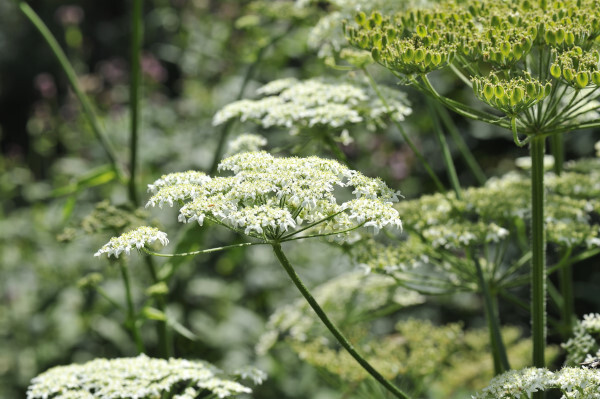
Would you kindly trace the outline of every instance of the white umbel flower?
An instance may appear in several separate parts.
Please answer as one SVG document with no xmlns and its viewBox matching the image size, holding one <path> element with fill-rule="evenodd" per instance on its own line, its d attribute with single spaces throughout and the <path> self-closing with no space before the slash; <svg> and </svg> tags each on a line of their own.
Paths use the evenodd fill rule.
<svg viewBox="0 0 600 399">
<path fill-rule="evenodd" d="M 51 398 L 58 399 L 93 398 L 116 399 L 145 399 L 161 397 L 168 392 L 173 398 L 186 399 L 194 399 L 202 390 L 209 390 L 219 398 L 230 398 L 242 393 L 252 393 L 250 388 L 232 380 L 220 370 L 206 362 L 175 359 L 166 360 L 150 358 L 142 354 L 135 358 L 97 359 L 81 365 L 77 364 L 55 367 L 39 375 L 32 380 L 27 392 L 27 399 L 44 399 Z M 253 371 L 246 373 L 251 376 L 260 374 L 262 378 L 253 378 L 256 384 L 265 378 L 261 372 Z"/>
<path fill-rule="evenodd" d="M 274 127 L 291 128 L 309 128 L 317 126 L 327 126 L 333 129 L 366 122 L 368 129 L 378 125 L 384 125 L 383 118 L 387 116 L 399 121 L 412 112 L 404 93 L 389 89 L 384 90 L 390 106 L 383 106 L 376 93 L 362 83 L 317 79 L 301 81 L 291 78 L 287 78 L 271 82 L 259 89 L 258 94 L 267 96 L 256 100 L 245 99 L 228 104 L 214 115 L 213 125 L 220 125 L 232 119 L 238 119 L 243 122 L 252 121 L 266 128 Z"/>
<path fill-rule="evenodd" d="M 339 241 L 349 241 L 352 237 L 349 233 L 361 227 L 369 227 L 375 234 L 384 227 L 402 228 L 398 211 L 392 206 L 401 195 L 387 186 L 382 180 L 368 177 L 350 169 L 336 161 L 313 156 L 304 158 L 277 158 L 263 151 L 240 153 L 225 159 L 220 163 L 218 169 L 234 174 L 226 177 L 206 177 L 189 171 L 180 176 L 174 174 L 165 176 L 151 186 L 158 189 L 146 206 L 180 205 L 178 220 L 183 223 L 196 222 L 202 226 L 207 220 L 246 235 L 266 241 L 280 241 L 298 233 L 325 235 Z M 106 253 L 117 257 L 122 252 L 128 254 L 133 247 L 140 248 L 157 240 L 165 246 L 168 241 L 165 234 L 147 226 L 113 239 L 97 252 L 96 256 Z M 356 198 L 346 202 L 338 202 L 339 190 L 347 190 L 346 198 L 354 194 Z M 185 175 L 196 178 L 196 183 Z"/>
<path fill-rule="evenodd" d="M 556 372 L 552 372 L 546 369 L 530 368 L 519 370 L 511 370 L 495 377 L 486 388 L 471 398 L 476 399 L 496 399 L 531 398 L 533 393 L 554 389 L 560 390 L 563 394 L 562 398 L 569 399 L 587 399 L 600 397 L 600 373 L 595 369 L 589 369 L 577 367 L 566 367 Z"/>
<path fill-rule="evenodd" d="M 121 253 L 130 254 L 131 249 L 135 248 L 139 249 L 143 247 L 148 243 L 150 244 L 157 241 L 165 247 L 168 243 L 167 234 L 160 231 L 156 228 L 145 226 L 143 226 L 123 234 L 121 236 L 111 238 L 109 242 L 96 252 L 94 256 L 100 256 L 106 253 L 109 257 L 112 255 L 118 258 Z"/>
<path fill-rule="evenodd" d="M 191 171 L 173 173 L 164 175 L 159 179 L 152 184 L 148 185 L 148 191 L 153 193 L 157 193 L 161 188 L 169 186 L 185 184 L 201 184 L 210 181 L 210 177 L 203 172 L 195 171 L 189 170 Z"/>
</svg>

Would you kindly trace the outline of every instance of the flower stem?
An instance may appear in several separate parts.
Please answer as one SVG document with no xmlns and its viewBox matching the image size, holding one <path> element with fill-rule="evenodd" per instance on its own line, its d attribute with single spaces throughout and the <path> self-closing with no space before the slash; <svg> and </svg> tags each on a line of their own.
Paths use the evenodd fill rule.
<svg viewBox="0 0 600 399">
<path fill-rule="evenodd" d="M 106 155 L 118 178 L 122 181 L 124 174 L 118 164 L 114 150 L 108 138 L 100 128 L 98 121 L 92 106 L 89 100 L 80 87 L 77 75 L 73 67 L 56 39 L 52 34 L 48 28 L 31 7 L 26 3 L 21 0 L 18 4 L 20 9 L 23 13 L 37 29 L 48 44 L 62 68 L 72 88 L 82 107 L 83 112 L 89 123 L 92 131 L 96 138 L 100 143 Z"/>
<path fill-rule="evenodd" d="M 444 161 L 445 161 L 447 173 L 454 191 L 459 201 L 462 197 L 462 192 L 450 150 L 443 131 L 435 108 L 431 99 L 427 99 L 427 102 L 432 113 L 434 131 L 441 147 Z"/>
<path fill-rule="evenodd" d="M 532 324 L 533 354 L 533 366 L 540 368 L 545 367 L 545 360 L 544 356 L 546 335 L 546 284 L 545 251 L 544 204 L 544 167 L 543 162 L 545 150 L 545 137 L 534 136 L 531 141 L 530 148 L 530 154 L 532 163 L 531 176 L 532 197 L 531 210 L 532 215 L 531 230 L 532 266 L 531 277 L 532 295 L 531 302 Z M 541 397 L 535 393 L 533 397 Z"/>
<path fill-rule="evenodd" d="M 561 309 L 562 317 L 562 322 L 564 326 L 563 334 L 566 337 L 571 335 L 572 325 L 575 313 L 574 309 L 573 286 L 573 279 L 571 267 L 565 267 L 560 269 L 558 276 L 559 278 L 559 285 L 563 301 Z M 551 135 L 551 148 L 554 159 L 554 165 L 553 169 L 555 174 L 559 175 L 562 173 L 565 155 L 564 142 L 564 136 L 560 134 Z"/>
<path fill-rule="evenodd" d="M 182 253 L 164 254 L 155 252 L 143 247 L 140 249 L 150 255 L 161 257 L 183 257 L 216 252 L 233 248 L 244 247 L 248 246 L 261 245 L 265 245 L 268 243 L 262 242 L 253 242 L 249 243 L 247 242 L 245 243 L 235 244 L 219 247 L 196 251 Z"/>
<path fill-rule="evenodd" d="M 451 136 L 454 142 L 479 184 L 482 185 L 486 182 L 487 178 L 485 174 L 456 127 L 446 109 L 435 102 L 434 105 L 440 118 Z"/>
<path fill-rule="evenodd" d="M 142 0 L 133 0 L 132 6 L 131 23 L 132 28 L 131 35 L 131 70 L 130 93 L 129 103 L 130 113 L 130 160 L 129 164 L 130 172 L 128 187 L 129 200 L 136 206 L 138 203 L 137 188 L 136 183 L 138 138 L 140 105 L 139 98 L 140 85 L 141 81 L 140 58 L 140 54 L 143 37 L 143 33 Z"/>
<path fill-rule="evenodd" d="M 320 306 L 297 274 L 287 258 L 282 251 L 280 243 L 272 243 L 273 250 L 277 258 L 293 282 L 320 319 L 334 336 L 343 348 L 375 379 L 397 398 L 409 399 L 409 396 L 385 378 L 377 371 L 357 352 L 353 346 L 333 323 Z"/>
<path fill-rule="evenodd" d="M 137 349 L 138 353 L 145 353 L 144 345 L 142 341 L 140 332 L 137 324 L 131 290 L 131 286 L 129 274 L 127 266 L 122 262 L 120 262 L 120 269 L 126 293 L 127 309 L 127 315 L 126 326 L 130 331 L 133 336 Z"/>
</svg>

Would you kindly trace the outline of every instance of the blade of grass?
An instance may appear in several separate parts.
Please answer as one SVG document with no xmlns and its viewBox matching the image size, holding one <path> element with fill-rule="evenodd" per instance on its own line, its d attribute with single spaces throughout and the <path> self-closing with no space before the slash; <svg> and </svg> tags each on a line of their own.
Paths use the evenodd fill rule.
<svg viewBox="0 0 600 399">
<path fill-rule="evenodd" d="M 119 165 L 112 145 L 109 140 L 100 127 L 96 116 L 90 101 L 81 88 L 75 71 L 56 39 L 45 24 L 28 4 L 20 0 L 18 3 L 19 8 L 35 27 L 46 41 L 63 69 L 72 88 L 82 107 L 83 112 L 86 117 L 94 135 L 101 145 L 106 155 L 120 180 L 124 180 L 124 174 Z"/>
</svg>

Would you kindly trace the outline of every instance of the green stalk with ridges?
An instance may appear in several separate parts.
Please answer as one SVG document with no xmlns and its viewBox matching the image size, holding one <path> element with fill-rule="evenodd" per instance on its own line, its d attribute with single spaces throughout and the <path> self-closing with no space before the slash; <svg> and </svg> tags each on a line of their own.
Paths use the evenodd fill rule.
<svg viewBox="0 0 600 399">
<path fill-rule="evenodd" d="M 545 151 L 545 136 L 535 136 L 531 139 L 530 152 L 532 165 L 531 174 L 531 214 L 531 246 L 532 252 L 531 285 L 532 295 L 531 300 L 533 355 L 533 366 L 540 368 L 545 367 L 545 358 L 544 354 L 546 342 L 546 283 L 545 250 L 544 205 L 545 198 L 544 187 L 544 167 L 543 163 Z M 535 393 L 533 397 L 542 398 L 541 394 Z"/>
<path fill-rule="evenodd" d="M 408 399 L 409 396 L 385 378 L 366 361 L 356 350 L 353 346 L 328 317 L 299 277 L 283 252 L 280 243 L 272 243 L 273 250 L 277 258 L 295 285 L 323 323 L 334 336 L 339 343 L 364 369 L 384 387 L 397 398 Z"/>
</svg>

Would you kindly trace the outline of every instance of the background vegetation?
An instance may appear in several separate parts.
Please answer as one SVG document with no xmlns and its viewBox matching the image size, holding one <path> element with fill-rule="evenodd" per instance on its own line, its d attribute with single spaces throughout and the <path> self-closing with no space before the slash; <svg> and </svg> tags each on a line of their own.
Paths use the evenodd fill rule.
<svg viewBox="0 0 600 399">
<path fill-rule="evenodd" d="M 123 326 L 127 318 L 102 295 L 125 303 L 118 267 L 91 256 L 109 237 L 132 225 L 152 222 L 168 231 L 177 231 L 175 212 L 157 212 L 140 207 L 149 196 L 141 189 L 166 173 L 191 169 L 210 171 L 225 130 L 232 137 L 249 130 L 267 136 L 270 147 L 289 154 L 287 129 L 267 128 L 235 122 L 213 127 L 213 115 L 235 99 L 256 97 L 256 89 L 269 81 L 286 77 L 344 76 L 348 73 L 331 67 L 308 42 L 313 25 L 336 7 L 325 0 L 301 9 L 286 1 L 154 0 L 144 2 L 143 19 L 142 81 L 137 203 L 132 202 L 126 185 L 109 166 L 103 149 L 96 139 L 63 72 L 44 40 L 12 1 L 0 2 L 0 275 L 0 398 L 22 398 L 31 378 L 54 365 L 136 355 L 136 345 Z M 134 300 L 140 308 L 163 304 L 168 318 L 167 338 L 160 336 L 160 321 L 148 314 L 141 330 L 148 355 L 204 359 L 228 370 L 250 363 L 268 372 L 268 382 L 256 389 L 255 398 L 339 398 L 343 392 L 370 397 L 377 386 L 355 387 L 365 377 L 353 369 L 331 368 L 332 362 L 317 336 L 302 341 L 282 328 L 280 344 L 257 353 L 255 346 L 275 327 L 269 316 L 299 298 L 268 248 L 256 247 L 199 256 L 169 265 L 176 268 L 166 294 L 147 293 L 154 282 L 143 257 L 130 258 Z M 92 101 L 104 131 L 113 144 L 120 166 L 129 158 L 130 3 L 111 1 L 53 1 L 30 3 L 59 41 L 76 70 L 80 84 Z M 423 368 L 406 370 L 415 382 L 413 389 L 437 397 L 459 396 L 485 385 L 493 373 L 491 359 L 476 356 L 486 344 L 481 298 L 474 293 L 428 296 L 396 309 L 374 326 L 382 331 L 396 331 L 396 338 L 416 341 L 423 328 L 431 328 L 431 342 L 421 342 L 410 350 L 410 362 Z M 368 176 L 379 176 L 408 199 L 435 192 L 436 187 L 392 123 L 374 132 L 364 127 L 350 130 L 355 142 L 340 146 L 353 166 Z M 527 155 L 527 149 L 517 149 L 506 131 L 452 116 L 460 134 L 489 178 L 517 169 L 514 159 Z M 352 255 L 324 243 L 315 242 L 289 247 L 290 255 L 311 288 L 357 268 Z M 434 131 L 434 120 L 423 96 L 404 86 L 413 111 L 402 124 L 446 186 L 450 186 Z M 599 309 L 597 255 L 574 269 L 576 312 L 579 316 Z M 529 315 L 513 305 L 501 305 L 507 345 L 516 358 L 528 358 L 519 339 L 528 332 Z M 231 243 L 238 239 L 226 231 L 188 226 L 177 237 L 181 249 L 206 248 Z M 594 156 L 598 132 L 588 131 L 566 136 L 566 160 Z M 480 185 L 451 141 L 450 145 L 462 187 Z M 471 95 L 449 75 L 438 73 L 432 77 L 450 98 Z M 371 70 L 380 83 L 396 88 L 396 79 L 381 68 Z M 328 147 L 319 142 L 298 152 L 333 157 Z M 428 387 L 425 376 L 436 376 L 438 383 Z M 359 339 L 364 334 L 359 326 L 349 334 Z M 164 338 L 173 343 L 166 354 L 161 342 Z M 549 336 L 550 343 L 564 342 L 559 334 Z M 445 351 L 418 352 L 433 347 Z M 414 324 L 416 320 L 427 320 L 426 326 Z M 489 377 L 477 372 L 487 367 Z"/>
</svg>

